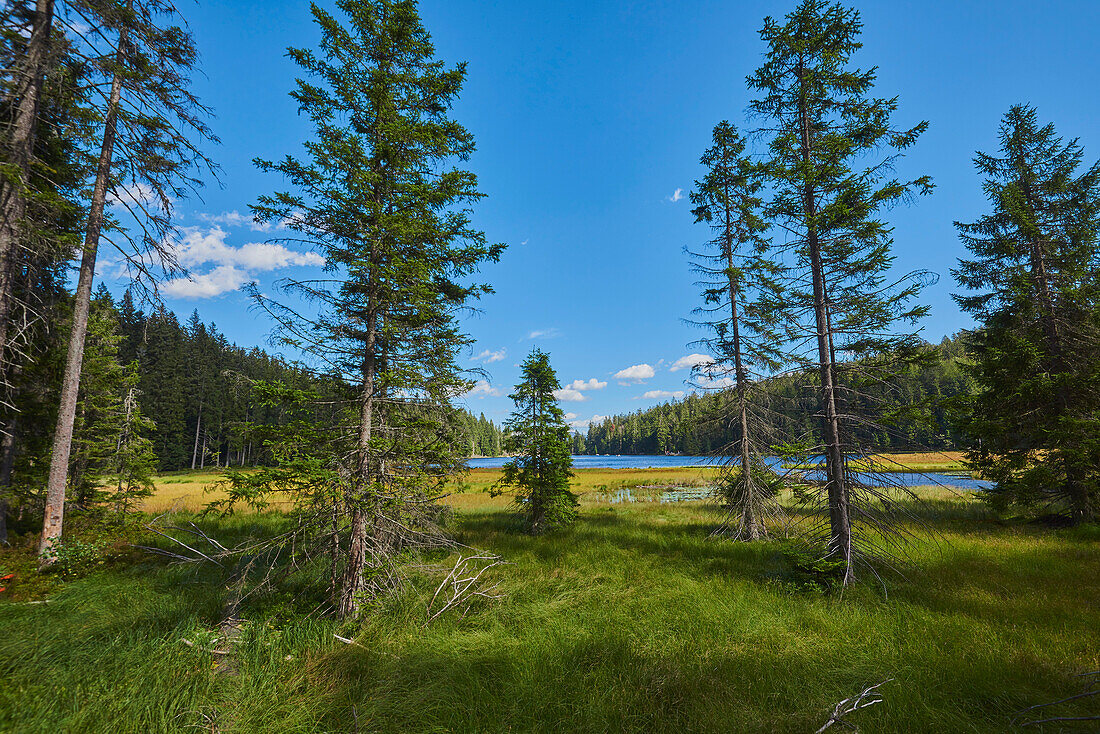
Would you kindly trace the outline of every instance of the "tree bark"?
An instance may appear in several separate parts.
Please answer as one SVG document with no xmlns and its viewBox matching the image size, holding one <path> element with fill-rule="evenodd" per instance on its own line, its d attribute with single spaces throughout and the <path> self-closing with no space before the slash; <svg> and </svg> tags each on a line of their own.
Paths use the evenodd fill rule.
<svg viewBox="0 0 1100 734">
<path fill-rule="evenodd" d="M 198 456 L 199 439 L 202 416 L 202 402 L 200 402 L 193 445 L 193 452 L 191 465 L 191 469 L 193 472 L 196 468 Z"/>
<path fill-rule="evenodd" d="M 8 385 L 8 345 L 14 297 L 14 283 L 17 272 L 16 264 L 19 260 L 20 230 L 25 217 L 26 205 L 25 187 L 28 182 L 30 163 L 33 157 L 40 100 L 48 56 L 54 6 L 53 0 L 37 0 L 25 64 L 18 72 L 21 76 L 18 102 L 10 145 L 8 163 L 14 166 L 17 181 L 13 183 L 6 180 L 0 183 L 0 372 L 4 386 Z"/>
<path fill-rule="evenodd" d="M 836 406 L 835 367 L 832 357 L 832 342 L 831 321 L 828 316 L 823 262 L 816 220 L 816 193 L 812 184 L 808 180 L 803 186 L 803 211 L 807 229 L 806 238 L 811 268 L 816 334 L 822 394 L 823 435 L 826 464 L 826 487 L 830 519 L 829 556 L 842 558 L 845 564 L 842 584 L 846 585 L 854 580 L 850 512 L 843 447 L 841 442 L 838 411 Z M 811 148 L 810 123 L 805 94 L 804 62 L 800 59 L 797 72 L 802 93 L 799 100 L 802 164 L 808 168 L 811 163 Z"/>
<path fill-rule="evenodd" d="M 744 497 L 741 522 L 743 534 L 747 540 L 756 540 L 763 536 L 763 530 L 755 513 L 751 467 L 747 395 L 747 375 L 744 367 L 741 346 L 738 307 L 738 286 L 734 273 L 732 243 L 727 233 L 726 253 L 732 329 L 740 428 L 739 458 L 741 467 Z M 727 224 L 730 219 L 727 211 Z"/>
<path fill-rule="evenodd" d="M 17 429 L 17 419 L 11 418 L 4 427 L 3 437 L 0 443 L 0 544 L 8 544 L 8 537 L 7 518 L 10 501 L 9 497 L 15 450 L 15 437 Z"/>
<path fill-rule="evenodd" d="M 69 463 L 91 298 L 98 246 L 104 218 L 104 209 L 112 165 L 122 81 L 117 70 L 113 77 L 95 183 L 93 191 L 75 299 L 72 326 L 62 386 L 47 488 L 44 524 L 39 546 L 40 566 L 45 567 L 53 563 L 52 554 L 62 534 Z M 126 39 L 124 30 L 119 40 L 117 61 L 121 64 Z"/>
<path fill-rule="evenodd" d="M 349 502 L 351 513 L 349 555 L 344 570 L 337 614 L 342 620 L 357 615 L 360 606 L 366 562 L 369 527 L 373 518 L 367 516 L 371 511 L 374 477 L 371 441 L 374 416 L 374 399 L 376 372 L 376 357 L 374 352 L 377 338 L 377 317 L 372 308 L 368 318 L 363 365 L 362 369 L 360 426 L 357 440 L 358 458 L 357 475 Z"/>
<path fill-rule="evenodd" d="M 733 240 L 734 234 L 728 187 L 724 191 L 726 200 L 724 209 L 725 223 L 725 251 L 735 366 L 736 387 L 740 428 L 739 460 L 741 465 L 741 478 L 743 489 L 743 500 L 741 510 L 741 530 L 746 540 L 756 540 L 763 536 L 763 531 L 755 514 L 751 469 L 747 397 L 747 375 L 744 368 L 741 345 L 738 306 L 739 290 L 735 272 Z"/>
</svg>

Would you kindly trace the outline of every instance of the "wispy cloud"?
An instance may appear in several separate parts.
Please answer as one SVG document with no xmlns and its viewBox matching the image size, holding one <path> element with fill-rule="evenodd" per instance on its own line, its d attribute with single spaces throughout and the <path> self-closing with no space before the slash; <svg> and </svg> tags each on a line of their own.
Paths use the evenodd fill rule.
<svg viewBox="0 0 1100 734">
<path fill-rule="evenodd" d="M 614 379 L 618 380 L 622 384 L 637 384 L 655 376 L 655 370 L 651 365 L 643 363 L 620 370 L 613 375 Z"/>
<path fill-rule="evenodd" d="M 474 361 L 481 362 L 485 364 L 491 364 L 502 360 L 506 358 L 507 352 L 506 348 L 501 348 L 500 350 L 494 351 L 486 349 L 481 352 L 473 358 Z"/>
<path fill-rule="evenodd" d="M 707 389 L 722 389 L 732 387 L 736 385 L 735 379 L 727 376 L 721 377 L 713 377 L 703 376 L 697 381 L 700 388 Z"/>
<path fill-rule="evenodd" d="M 684 193 L 682 188 L 676 188 L 674 192 L 669 196 L 667 197 L 667 201 L 674 203 L 678 202 L 684 198 Z"/>
<path fill-rule="evenodd" d="M 685 396 L 685 392 L 683 391 L 650 390 L 646 392 L 641 396 L 634 399 L 645 399 L 649 400 L 662 399 L 679 399 Z"/>
<path fill-rule="evenodd" d="M 698 366 L 714 364 L 714 359 L 707 355 L 695 353 L 681 357 L 674 362 L 670 368 L 670 372 L 675 372 L 682 369 L 689 369 Z"/>
<path fill-rule="evenodd" d="M 561 333 L 556 327 L 550 327 L 552 328 L 534 330 L 529 333 L 526 338 L 529 340 L 555 338 Z"/>
<path fill-rule="evenodd" d="M 189 278 L 177 278 L 166 282 L 163 287 L 168 295 L 183 298 L 208 298 L 232 291 L 255 278 L 253 274 L 296 266 L 323 266 L 326 262 L 321 255 L 311 252 L 298 252 L 275 243 L 248 243 L 236 248 L 226 242 L 227 233 L 219 227 L 204 230 L 198 227 L 182 228 L 176 250 L 179 262 L 190 270 L 213 266 L 205 273 L 192 273 Z"/>
<path fill-rule="evenodd" d="M 122 207 L 147 206 L 153 202 L 156 196 L 154 189 L 146 184 L 136 183 L 135 184 L 115 186 L 107 195 L 107 200 L 109 204 Z"/>
<path fill-rule="evenodd" d="M 486 397 L 499 397 L 505 394 L 502 388 L 494 388 L 487 380 L 478 380 L 474 387 L 464 396 L 467 398 L 474 398 L 483 399 Z"/>
<path fill-rule="evenodd" d="M 195 218 L 208 224 L 221 225 L 232 227 L 248 226 L 250 230 L 258 232 L 268 232 L 285 227 L 287 221 L 277 222 L 257 222 L 251 214 L 243 214 L 236 210 L 214 214 L 200 212 L 195 214 Z"/>
<path fill-rule="evenodd" d="M 577 430 L 586 429 L 591 423 L 600 423 L 608 417 L 596 414 L 589 418 L 585 419 L 580 419 L 574 414 L 571 413 L 566 415 L 566 418 L 569 426 Z M 573 415 L 573 418 L 568 417 Z"/>
</svg>

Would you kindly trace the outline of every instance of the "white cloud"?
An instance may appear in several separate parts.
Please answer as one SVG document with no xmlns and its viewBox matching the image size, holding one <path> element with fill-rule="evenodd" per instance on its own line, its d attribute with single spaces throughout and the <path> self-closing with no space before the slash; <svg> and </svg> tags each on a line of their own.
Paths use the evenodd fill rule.
<svg viewBox="0 0 1100 734">
<path fill-rule="evenodd" d="M 283 229 L 287 224 L 286 220 L 277 223 L 256 221 L 251 214 L 243 214 L 236 210 L 214 214 L 200 212 L 195 215 L 200 221 L 216 225 L 220 224 L 232 227 L 248 226 L 250 230 L 260 232 L 269 232 L 276 229 Z"/>
<path fill-rule="evenodd" d="M 732 387 L 736 385 L 735 379 L 727 376 L 728 377 L 712 378 L 708 378 L 704 377 L 699 380 L 699 386 L 705 389 L 722 389 Z"/>
<path fill-rule="evenodd" d="M 554 396 L 558 401 L 573 402 L 583 402 L 589 400 L 589 397 L 582 392 L 578 390 L 567 387 L 552 392 Z"/>
<path fill-rule="evenodd" d="M 235 265 L 245 269 L 266 271 L 293 266 L 323 266 L 326 260 L 316 252 L 297 252 L 282 245 L 271 243 L 248 243 L 236 248 L 226 243 L 226 232 L 217 226 L 204 232 L 201 228 L 189 227 L 181 230 L 182 237 L 177 246 L 177 252 L 181 263 L 189 268 L 209 263 L 220 265 Z"/>
<path fill-rule="evenodd" d="M 583 394 L 587 391 L 604 389 L 607 385 L 607 381 L 600 381 L 595 378 L 591 378 L 587 380 L 582 380 L 578 379 L 558 390 L 554 391 L 555 398 L 561 401 L 572 402 L 583 402 L 589 400 L 589 396 Z"/>
<path fill-rule="evenodd" d="M 597 414 L 588 419 L 569 419 L 570 415 L 576 416 L 573 414 L 567 414 L 568 425 L 575 429 L 586 429 L 590 424 L 599 423 L 606 420 L 607 416 L 602 416 Z"/>
<path fill-rule="evenodd" d="M 147 184 L 136 183 L 134 184 L 117 186 L 107 194 L 108 203 L 115 206 L 125 206 L 134 207 L 138 205 L 148 206 L 155 199 L 155 191 Z"/>
<path fill-rule="evenodd" d="M 190 270 L 209 265 L 213 266 L 209 272 L 199 274 L 193 273 L 190 278 L 176 278 L 165 283 L 164 289 L 169 295 L 185 298 L 207 298 L 237 289 L 246 282 L 254 279 L 254 273 L 274 270 L 294 266 L 322 266 L 326 263 L 323 257 L 313 252 L 298 252 L 274 243 L 248 243 L 236 248 L 226 243 L 226 232 L 219 227 L 205 230 L 195 227 L 182 228 L 180 241 L 175 245 L 179 262 Z"/>
<path fill-rule="evenodd" d="M 527 339 L 531 340 L 543 338 L 552 338 L 558 336 L 560 332 L 557 328 L 552 327 L 547 329 L 533 330 L 528 334 Z"/>
<path fill-rule="evenodd" d="M 599 381 L 595 378 L 591 378 L 587 381 L 581 380 L 575 380 L 565 387 L 570 389 L 579 391 L 598 390 L 605 388 L 609 384 L 605 381 Z"/>
<path fill-rule="evenodd" d="M 679 399 L 685 395 L 684 391 L 651 390 L 646 392 L 639 398 L 634 399 L 668 399 L 672 398 Z"/>
<path fill-rule="evenodd" d="M 684 197 L 683 188 L 678 188 L 666 199 L 670 202 L 675 203 L 683 199 Z"/>
<path fill-rule="evenodd" d="M 194 299 L 214 297 L 239 288 L 251 279 L 248 274 L 232 265 L 222 265 L 205 274 L 171 279 L 163 284 L 161 288 L 167 295 L 178 298 L 189 298 Z"/>
<path fill-rule="evenodd" d="M 670 368 L 670 372 L 675 372 L 681 369 L 689 369 L 698 366 L 714 364 L 714 359 L 707 355 L 696 353 L 684 356 L 676 360 Z"/>
<path fill-rule="evenodd" d="M 491 364 L 505 359 L 507 352 L 505 348 L 501 348 L 499 351 L 492 351 L 488 349 L 484 350 L 472 359 L 475 361 L 479 361 L 487 364 Z"/>
<path fill-rule="evenodd" d="M 655 370 L 651 365 L 643 363 L 626 368 L 614 374 L 614 379 L 619 380 L 621 384 L 638 383 L 651 378 L 655 376 Z"/>
<path fill-rule="evenodd" d="M 478 380 L 474 387 L 470 391 L 466 393 L 466 398 L 477 398 L 482 399 L 486 397 L 501 397 L 505 392 L 500 388 L 493 388 L 487 380 Z"/>
<path fill-rule="evenodd" d="M 567 421 L 572 421 L 578 418 L 578 414 L 571 412 L 566 412 L 563 418 Z"/>
</svg>

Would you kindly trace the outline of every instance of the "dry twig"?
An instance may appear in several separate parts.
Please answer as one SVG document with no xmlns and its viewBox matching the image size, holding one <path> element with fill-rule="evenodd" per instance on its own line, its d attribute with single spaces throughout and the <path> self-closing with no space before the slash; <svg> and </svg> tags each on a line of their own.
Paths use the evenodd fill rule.
<svg viewBox="0 0 1100 734">
<path fill-rule="evenodd" d="M 837 703 L 832 714 L 826 723 L 814 733 L 821 734 L 835 724 L 839 724 L 855 729 L 854 725 L 844 720 L 844 717 L 857 711 L 880 703 L 884 700 L 877 689 L 886 683 L 890 682 L 894 678 L 889 678 L 877 684 L 866 687 L 856 696 L 845 699 Z"/>
<path fill-rule="evenodd" d="M 1087 684 L 1088 690 L 1055 701 L 1033 705 L 1020 710 L 1014 716 L 1011 723 L 1021 727 L 1036 726 L 1048 723 L 1061 722 L 1071 722 L 1100 721 L 1100 715 L 1074 716 L 1057 716 L 1017 723 L 1024 713 L 1054 706 L 1071 701 L 1100 695 L 1100 671 L 1092 671 L 1075 676 L 1089 679 Z"/>
<path fill-rule="evenodd" d="M 491 568 L 506 563 L 503 558 L 491 553 L 480 553 L 470 556 L 460 556 L 451 571 L 440 584 L 427 606 L 428 615 L 425 625 L 439 617 L 448 610 L 463 605 L 463 615 L 475 598 L 500 599 L 501 595 L 491 594 L 499 586 L 499 581 L 487 587 L 480 584 L 481 577 Z M 437 601 L 441 602 L 437 608 Z"/>
</svg>

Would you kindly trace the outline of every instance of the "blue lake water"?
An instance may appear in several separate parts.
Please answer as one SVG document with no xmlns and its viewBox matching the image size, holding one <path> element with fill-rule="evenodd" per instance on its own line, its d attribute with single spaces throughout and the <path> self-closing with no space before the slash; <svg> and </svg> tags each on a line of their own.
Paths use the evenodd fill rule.
<svg viewBox="0 0 1100 734">
<path fill-rule="evenodd" d="M 581 455 L 573 456 L 574 468 L 632 469 L 659 468 L 684 468 L 722 465 L 724 459 L 702 456 L 626 455 Z M 934 484 L 965 490 L 978 490 L 991 488 L 992 483 L 962 475 L 939 473 L 885 472 L 865 475 L 870 484 L 886 484 L 906 486 L 918 486 Z M 502 457 L 469 459 L 469 466 L 476 468 L 500 468 L 509 459 Z M 818 480 L 824 478 L 821 471 L 803 471 L 802 475 L 811 480 Z M 770 458 L 768 463 L 777 468 L 780 463 L 780 459 Z"/>
</svg>

